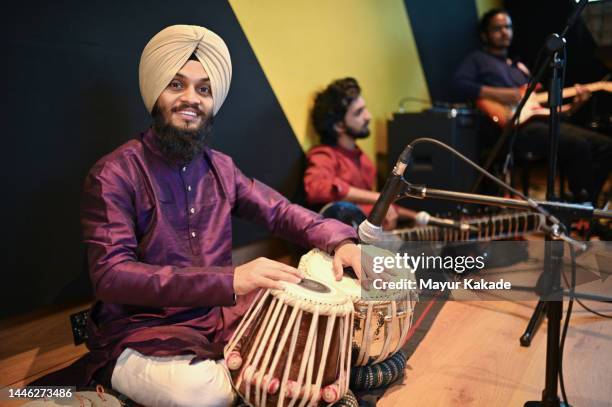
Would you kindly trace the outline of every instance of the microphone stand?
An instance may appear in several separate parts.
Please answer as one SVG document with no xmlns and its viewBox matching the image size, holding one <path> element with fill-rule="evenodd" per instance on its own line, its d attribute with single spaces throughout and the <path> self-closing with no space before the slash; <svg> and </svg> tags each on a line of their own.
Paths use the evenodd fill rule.
<svg viewBox="0 0 612 407">
<path fill-rule="evenodd" d="M 540 406 L 549 407 L 565 406 L 558 397 L 558 386 L 560 357 L 559 346 L 560 342 L 561 322 L 563 311 L 563 298 L 549 302 L 544 306 L 535 309 L 531 319 L 540 319 L 539 313 L 543 313 L 545 307 L 548 322 L 547 329 L 547 343 L 545 387 L 542 393 L 541 401 L 528 401 L 524 407 L 535 407 Z M 566 46 L 564 37 L 557 38 L 554 33 L 549 39 L 548 48 L 552 53 L 552 64 L 553 72 L 549 94 L 550 113 L 549 126 L 549 142 L 547 188 L 547 200 L 557 200 L 554 193 L 554 181 L 556 175 L 560 120 L 560 107 L 562 103 L 562 78 L 565 61 L 559 57 L 559 52 Z M 544 273 L 548 273 L 551 279 L 549 283 L 550 289 L 555 291 L 560 289 L 561 281 L 560 273 L 564 251 L 563 245 L 545 245 Z M 546 241 L 553 241 L 553 236 L 547 234 Z M 566 225 L 570 227 L 571 223 L 565 218 Z"/>
<path fill-rule="evenodd" d="M 508 126 L 515 124 L 526 101 L 543 75 L 545 69 L 550 65 L 552 69 L 551 85 L 549 91 L 550 116 L 549 121 L 549 139 L 547 189 L 546 197 L 548 201 L 556 201 L 554 190 L 554 181 L 556 175 L 560 120 L 560 107 L 562 103 L 562 80 L 564 76 L 564 69 L 565 59 L 560 57 L 561 50 L 565 54 L 565 36 L 589 1 L 581 0 L 568 20 L 565 28 L 561 35 L 553 34 L 549 36 L 545 44 L 548 55 L 539 68 L 536 75 L 527 90 Z M 542 393 L 542 401 L 530 401 L 525 403 L 525 407 L 556 407 L 565 406 L 558 397 L 560 327 L 563 310 L 562 298 L 545 303 L 541 298 L 536 307 L 525 332 L 521 339 L 521 346 L 529 346 L 536 326 L 545 310 L 548 321 L 545 387 Z M 549 292 L 558 292 L 560 288 L 560 273 L 564 251 L 563 245 L 545 245 L 544 274 L 549 279 L 545 283 Z M 574 214 L 560 213 L 559 217 L 564 225 L 570 225 Z M 500 148 L 510 132 L 509 128 L 505 130 L 503 136 L 495 147 Z M 559 237 L 552 233 L 547 233 L 546 240 L 551 241 Z M 477 187 L 482 178 L 482 173 L 473 190 Z M 492 153 L 488 161 L 493 161 L 494 157 Z M 493 153 L 497 154 L 494 148 Z"/>
<path fill-rule="evenodd" d="M 536 211 L 536 207 L 543 208 L 549 213 L 546 220 L 554 222 L 547 229 L 547 240 L 563 240 L 573 245 L 583 248 L 584 244 L 568 237 L 560 227 L 558 219 L 564 220 L 571 219 L 612 219 L 612 211 L 595 209 L 590 205 L 581 205 L 550 201 L 539 202 L 526 200 L 507 198 L 435 189 L 410 184 L 402 177 L 404 186 L 397 198 L 409 197 L 422 199 L 433 198 Z M 554 296 L 552 301 L 548 301 L 545 306 L 548 322 L 545 388 L 542 392 L 542 401 L 530 401 L 525 403 L 525 407 L 560 407 L 566 405 L 560 401 L 557 390 L 559 373 L 561 321 L 563 304 L 561 295 L 566 294 L 561 288 L 561 271 L 563 256 L 563 244 L 555 244 L 545 246 L 545 254 L 544 271 L 541 275 L 537 286 L 543 285 L 541 298 Z M 573 292 L 571 297 L 609 301 L 608 298 L 598 297 Z"/>
</svg>

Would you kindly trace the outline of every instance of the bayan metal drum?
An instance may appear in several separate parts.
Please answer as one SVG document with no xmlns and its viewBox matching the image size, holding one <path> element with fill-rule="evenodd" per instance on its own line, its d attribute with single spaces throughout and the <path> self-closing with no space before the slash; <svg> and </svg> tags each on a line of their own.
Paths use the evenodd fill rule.
<svg viewBox="0 0 612 407">
<path fill-rule="evenodd" d="M 362 366 L 383 361 L 399 350 L 405 343 L 412 321 L 412 316 L 418 297 L 416 290 L 390 290 L 386 291 L 373 289 L 364 290 L 357 279 L 345 275 L 340 281 L 336 281 L 332 270 L 332 257 L 315 248 L 301 258 L 298 269 L 306 275 L 319 279 L 347 294 L 352 300 L 354 305 L 353 348 L 353 365 Z M 372 246 L 362 247 L 369 255 L 391 256 L 391 253 Z M 402 278 L 415 280 L 414 272 L 407 272 L 402 274 Z"/>
</svg>

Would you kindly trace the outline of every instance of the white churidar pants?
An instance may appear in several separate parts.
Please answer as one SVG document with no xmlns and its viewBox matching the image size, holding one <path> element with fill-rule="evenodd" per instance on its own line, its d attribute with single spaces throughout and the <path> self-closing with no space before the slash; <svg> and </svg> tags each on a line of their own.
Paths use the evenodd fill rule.
<svg viewBox="0 0 612 407">
<path fill-rule="evenodd" d="M 148 407 L 218 407 L 232 405 L 235 401 L 235 396 L 224 360 L 206 360 L 190 365 L 193 355 L 185 355 L 165 357 L 146 356 L 128 347 L 122 353 L 118 359 L 112 375 L 112 387 L 136 402 Z"/>
</svg>

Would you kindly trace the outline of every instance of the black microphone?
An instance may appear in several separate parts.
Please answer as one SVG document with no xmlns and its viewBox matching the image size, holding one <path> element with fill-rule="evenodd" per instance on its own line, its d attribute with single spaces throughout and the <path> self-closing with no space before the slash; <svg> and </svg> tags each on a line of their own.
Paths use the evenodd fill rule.
<svg viewBox="0 0 612 407">
<path fill-rule="evenodd" d="M 412 151 L 412 146 L 408 145 L 400 155 L 390 175 L 387 179 L 376 202 L 373 207 L 367 219 L 360 224 L 359 229 L 359 236 L 362 242 L 367 243 L 371 243 L 379 240 L 382 232 L 382 224 L 390 206 L 396 198 L 403 184 L 402 177 L 405 170 L 410 159 Z"/>
<path fill-rule="evenodd" d="M 426 212 L 422 211 L 416 214 L 415 221 L 416 225 L 421 226 L 431 225 L 433 226 L 449 228 L 456 229 L 462 231 L 471 231 L 475 232 L 479 230 L 474 226 L 464 222 L 459 222 L 451 219 L 447 219 L 435 217 Z"/>
</svg>

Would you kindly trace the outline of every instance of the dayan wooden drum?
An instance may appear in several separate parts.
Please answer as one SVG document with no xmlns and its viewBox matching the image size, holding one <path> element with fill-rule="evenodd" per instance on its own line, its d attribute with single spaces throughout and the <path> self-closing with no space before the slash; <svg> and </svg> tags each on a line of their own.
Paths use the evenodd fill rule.
<svg viewBox="0 0 612 407">
<path fill-rule="evenodd" d="M 351 329 L 353 322 L 353 308 L 350 298 L 333 287 L 315 278 L 305 278 L 300 284 L 287 283 L 285 290 L 264 290 L 247 312 L 225 349 L 224 354 L 234 387 L 247 403 L 254 405 L 299 406 L 336 403 L 348 390 L 350 375 Z"/>
<path fill-rule="evenodd" d="M 315 248 L 301 258 L 298 269 L 308 276 L 312 276 L 347 294 L 353 302 L 354 306 L 353 345 L 353 365 L 362 366 L 383 361 L 399 350 L 405 344 L 412 321 L 413 311 L 418 299 L 417 290 L 397 290 L 385 291 L 372 289 L 367 291 L 363 289 L 357 279 L 345 276 L 340 281 L 336 281 L 333 274 L 332 257 Z M 381 255 L 392 255 L 391 253 L 369 245 L 367 249 L 368 254 Z M 416 280 L 413 272 L 402 273 L 402 278 Z"/>
</svg>

